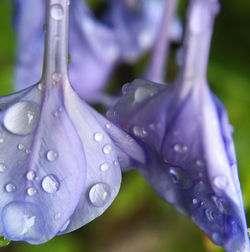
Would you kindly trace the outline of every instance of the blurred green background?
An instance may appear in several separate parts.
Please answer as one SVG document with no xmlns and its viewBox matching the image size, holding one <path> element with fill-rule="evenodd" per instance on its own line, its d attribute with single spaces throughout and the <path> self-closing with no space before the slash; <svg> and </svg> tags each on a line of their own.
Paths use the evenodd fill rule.
<svg viewBox="0 0 250 252">
<path fill-rule="evenodd" d="M 201 252 L 225 251 L 223 249 L 212 244 L 193 222 L 177 213 L 175 209 L 158 198 L 153 191 L 136 171 L 131 171 L 124 175 L 120 193 L 110 208 L 99 218 L 79 230 L 69 234 L 57 237 L 44 245 L 34 246 L 20 242 L 13 242 L 7 247 L 1 249 L 1 251 L 26 252 L 54 251 L 67 252 L 78 252 L 82 251 L 95 252 Z M 224 103 L 228 110 L 231 122 L 234 127 L 234 137 L 238 158 L 239 172 L 245 203 L 247 217 L 250 223 L 250 182 L 250 126 L 250 99 L 249 95 L 250 81 L 250 1 L 244 0 L 222 0 L 221 5 L 221 11 L 216 21 L 209 64 L 208 77 L 212 89 Z M 0 96 L 11 92 L 14 57 L 15 38 L 11 23 L 11 0 L 0 0 Z M 112 78 L 109 90 L 113 91 L 118 89 L 124 83 L 133 79 L 141 74 L 148 56 L 147 55 L 134 66 L 120 65 Z M 171 56 L 168 72 L 169 81 L 175 77 L 176 67 L 174 63 L 174 55 L 178 46 L 173 46 L 173 52 Z M 180 1 L 179 13 L 184 13 L 187 2 Z M 91 4 L 95 8 L 100 5 L 100 0 L 91 0 Z"/>
</svg>

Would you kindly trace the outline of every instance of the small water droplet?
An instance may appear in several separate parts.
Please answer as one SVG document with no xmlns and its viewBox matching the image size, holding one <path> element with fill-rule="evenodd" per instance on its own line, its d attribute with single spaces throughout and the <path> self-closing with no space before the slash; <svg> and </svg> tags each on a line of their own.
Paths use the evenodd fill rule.
<svg viewBox="0 0 250 252">
<path fill-rule="evenodd" d="M 26 177 L 27 179 L 31 181 L 35 179 L 36 175 L 34 171 L 31 170 L 27 172 Z"/>
<path fill-rule="evenodd" d="M 116 160 L 113 161 L 113 162 L 115 166 L 119 166 L 119 162 Z"/>
<path fill-rule="evenodd" d="M 58 156 L 58 152 L 55 150 L 49 150 L 46 155 L 48 161 L 53 162 L 57 160 Z"/>
<path fill-rule="evenodd" d="M 133 134 L 138 137 L 141 138 L 145 138 L 148 134 L 146 130 L 142 127 L 138 126 L 134 126 L 133 129 Z"/>
<path fill-rule="evenodd" d="M 51 174 L 52 175 L 48 175 L 43 178 L 42 183 L 42 188 L 43 188 L 45 192 L 50 193 L 54 193 L 58 191 L 60 187 L 60 184 L 56 176 Z"/>
<path fill-rule="evenodd" d="M 44 89 L 44 84 L 40 83 L 39 83 L 37 87 L 39 89 L 37 90 L 43 91 Z"/>
<path fill-rule="evenodd" d="M 61 5 L 57 4 L 55 4 L 51 6 L 50 13 L 52 18 L 58 21 L 62 19 L 64 15 L 64 11 Z"/>
<path fill-rule="evenodd" d="M 194 198 L 192 201 L 192 203 L 196 206 L 198 203 L 198 199 Z"/>
<path fill-rule="evenodd" d="M 0 172 L 4 172 L 6 169 L 6 165 L 4 163 L 0 163 Z"/>
<path fill-rule="evenodd" d="M 60 73 L 56 72 L 55 71 L 52 75 L 53 84 L 55 84 L 59 82 L 61 80 L 62 76 Z"/>
<path fill-rule="evenodd" d="M 112 146 L 110 144 L 106 144 L 103 148 L 103 153 L 106 154 L 110 154 L 110 153 L 112 150 Z"/>
<path fill-rule="evenodd" d="M 30 154 L 31 152 L 31 150 L 29 149 L 27 149 L 25 150 L 26 154 Z"/>
<path fill-rule="evenodd" d="M 102 133 L 98 132 L 94 134 L 94 140 L 98 142 L 101 142 L 102 141 L 104 137 Z"/>
<path fill-rule="evenodd" d="M 38 121 L 39 117 L 39 109 L 38 105 L 32 102 L 25 101 L 21 101 L 21 102 L 16 103 L 9 108 L 7 110 L 5 114 L 4 113 L 3 123 L 6 129 L 12 133 L 18 135 L 25 135 L 29 134 L 33 132 L 37 126 Z"/>
<path fill-rule="evenodd" d="M 109 164 L 107 163 L 103 163 L 103 165 L 102 163 L 100 167 L 101 171 L 107 171 L 109 168 Z"/>
<path fill-rule="evenodd" d="M 187 146 L 186 146 L 182 144 L 175 144 L 174 147 L 174 151 L 178 152 L 179 153 L 183 153 L 187 152 L 188 149 Z"/>
<path fill-rule="evenodd" d="M 108 123 L 105 125 L 107 129 L 110 129 L 111 128 L 111 124 L 109 123 Z"/>
<path fill-rule="evenodd" d="M 196 159 L 196 165 L 200 167 L 204 165 L 203 161 L 202 161 L 198 159 L 197 161 Z"/>
<path fill-rule="evenodd" d="M 222 175 L 215 177 L 213 180 L 214 185 L 219 189 L 223 189 L 227 187 L 228 183 L 228 180 L 226 176 Z"/>
<path fill-rule="evenodd" d="M 97 207 L 101 207 L 105 205 L 109 200 L 110 196 L 110 188 L 107 184 L 103 183 L 98 183 L 91 187 L 91 188 L 89 192 L 89 197 L 90 201 L 93 205 Z"/>
<path fill-rule="evenodd" d="M 5 185 L 5 188 L 6 192 L 10 193 L 15 191 L 16 190 L 16 186 L 12 183 L 9 183 Z"/>
<path fill-rule="evenodd" d="M 17 149 L 21 151 L 24 150 L 25 146 L 24 145 L 20 143 L 21 144 L 18 144 L 17 148 L 19 148 Z"/>
<path fill-rule="evenodd" d="M 173 183 L 178 185 L 184 189 L 187 189 L 191 187 L 192 183 L 190 179 L 186 173 L 180 168 L 176 167 L 170 167 L 169 172 L 169 174 L 171 178 Z"/>
<path fill-rule="evenodd" d="M 34 196 L 37 192 L 37 190 L 33 187 L 29 187 L 27 190 L 27 194 L 30 196 Z"/>
<path fill-rule="evenodd" d="M 62 232 L 66 230 L 70 223 L 70 220 L 67 220 L 65 224 L 64 224 L 60 230 L 60 232 Z"/>
<path fill-rule="evenodd" d="M 0 137 L 0 144 L 4 143 L 4 138 Z"/>
<path fill-rule="evenodd" d="M 61 218 L 61 213 L 59 212 L 55 214 L 55 219 L 57 220 Z"/>
<path fill-rule="evenodd" d="M 5 236 L 0 236 L 0 247 L 4 247 L 10 244 L 11 241 L 4 237 Z"/>
</svg>

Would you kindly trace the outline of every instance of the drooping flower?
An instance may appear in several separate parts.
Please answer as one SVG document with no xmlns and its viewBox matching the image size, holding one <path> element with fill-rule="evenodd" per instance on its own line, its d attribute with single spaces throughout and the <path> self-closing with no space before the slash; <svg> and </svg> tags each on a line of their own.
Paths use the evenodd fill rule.
<svg viewBox="0 0 250 252">
<path fill-rule="evenodd" d="M 69 0 L 47 0 L 47 23 L 43 74 L 40 82 L 17 93 L 0 98 L 0 177 L 1 196 L 0 207 L 0 234 L 13 241 L 25 241 L 32 244 L 39 244 L 47 241 L 56 235 L 69 232 L 82 226 L 102 214 L 113 201 L 119 190 L 121 179 L 119 159 L 119 154 L 128 161 L 120 165 L 130 164 L 130 157 L 143 163 L 144 152 L 129 136 L 96 112 L 82 100 L 72 88 L 68 80 L 67 69 L 68 10 L 69 6 Z"/>
<path fill-rule="evenodd" d="M 162 9 L 163 1 L 143 1 L 137 0 L 130 6 L 128 1 L 121 0 L 109 2 L 110 8 L 106 16 L 107 20 L 103 21 L 97 20 L 92 13 L 85 2 L 78 0 L 73 0 L 70 14 L 69 50 L 71 61 L 69 67 L 69 77 L 72 84 L 77 93 L 88 102 L 100 102 L 108 103 L 108 97 L 103 95 L 103 91 L 114 68 L 116 63 L 128 59 L 133 53 L 133 60 L 137 59 L 146 50 L 152 47 L 163 13 Z M 39 81 L 41 75 L 43 47 L 43 32 L 42 28 L 45 20 L 45 1 L 41 0 L 13 0 L 15 12 L 15 25 L 17 33 L 18 42 L 17 49 L 17 57 L 15 73 L 15 89 L 19 90 Z M 180 35 L 180 25 L 176 22 L 173 28 L 173 39 Z M 129 13 L 129 18 L 125 17 Z M 146 43 L 147 46 L 141 45 Z"/>
<path fill-rule="evenodd" d="M 123 87 L 123 96 L 113 109 L 109 110 L 107 114 L 114 122 L 134 136 L 144 145 L 148 155 L 147 164 L 138 167 L 141 172 L 163 199 L 172 204 L 181 212 L 189 216 L 204 232 L 208 234 L 215 243 L 224 247 L 230 252 L 241 251 L 249 251 L 249 244 L 245 214 L 238 174 L 231 129 L 225 108 L 219 100 L 209 89 L 206 79 L 206 73 L 209 49 L 214 17 L 218 9 L 218 2 L 214 0 L 191 0 L 187 18 L 188 20 L 183 48 L 183 60 L 179 75 L 173 84 L 166 86 L 148 81 L 137 80 Z"/>
</svg>

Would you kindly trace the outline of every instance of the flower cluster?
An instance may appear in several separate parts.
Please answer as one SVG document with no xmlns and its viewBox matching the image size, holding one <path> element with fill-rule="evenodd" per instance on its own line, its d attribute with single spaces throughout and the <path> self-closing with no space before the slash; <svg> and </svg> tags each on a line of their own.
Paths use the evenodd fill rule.
<svg viewBox="0 0 250 252">
<path fill-rule="evenodd" d="M 95 17 L 86 3 L 79 0 L 57 0 L 47 0 L 45 17 L 45 2 L 41 0 L 14 0 L 15 14 L 15 26 L 18 37 L 17 58 L 15 73 L 15 88 L 20 91 L 0 98 L 0 185 L 2 189 L 0 205 L 0 233 L 9 240 L 40 244 L 58 235 L 70 232 L 81 227 L 102 214 L 110 205 L 118 193 L 121 181 L 121 172 L 136 167 L 162 199 L 175 206 L 177 210 L 191 218 L 215 243 L 222 246 L 229 252 L 249 251 L 247 228 L 231 129 L 225 108 L 216 96 L 210 91 L 206 78 L 206 74 L 213 23 L 219 8 L 218 0 L 190 0 L 188 9 L 184 41 L 181 49 L 180 70 L 174 83 L 166 85 L 152 81 L 163 82 L 163 74 L 169 41 L 181 39 L 181 27 L 174 18 L 177 1 L 111 0 L 100 21 Z M 145 74 L 145 79 L 137 79 L 123 86 L 122 95 L 114 106 L 110 106 L 105 118 L 84 101 L 110 104 L 109 97 L 102 92 L 117 63 L 135 61 L 155 44 L 151 59 Z M 42 47 L 44 33 L 45 37 L 44 51 Z M 68 64 L 68 45 L 70 56 L 70 64 Z"/>
</svg>

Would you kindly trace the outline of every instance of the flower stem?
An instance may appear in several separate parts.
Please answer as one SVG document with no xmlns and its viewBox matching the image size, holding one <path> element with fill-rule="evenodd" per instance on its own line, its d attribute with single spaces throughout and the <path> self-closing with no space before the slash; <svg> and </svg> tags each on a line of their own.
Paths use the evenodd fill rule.
<svg viewBox="0 0 250 252">
<path fill-rule="evenodd" d="M 188 90 L 194 85 L 198 82 L 202 82 L 206 77 L 210 46 L 211 38 L 213 30 L 213 26 L 215 17 L 219 9 L 219 4 L 217 0 L 191 0 L 188 11 L 187 18 L 187 23 L 183 46 L 182 50 L 183 56 L 181 65 L 180 76 L 183 81 L 181 83 L 185 84 L 185 89 Z"/>
<path fill-rule="evenodd" d="M 46 85 L 55 84 L 63 78 L 68 78 L 67 68 L 68 56 L 68 31 L 69 9 L 70 0 L 47 0 L 46 14 L 45 37 L 45 42 L 43 74 L 42 78 L 46 84 Z"/>
<path fill-rule="evenodd" d="M 163 17 L 161 25 L 158 32 L 158 36 L 157 37 L 155 46 L 151 55 L 150 61 L 147 68 L 145 75 L 145 78 L 152 81 L 162 83 L 164 82 L 164 77 L 167 66 L 167 62 L 169 49 L 170 31 L 175 12 L 176 12 L 176 8 L 177 6 L 178 0 L 165 0 L 165 5 Z"/>
</svg>

